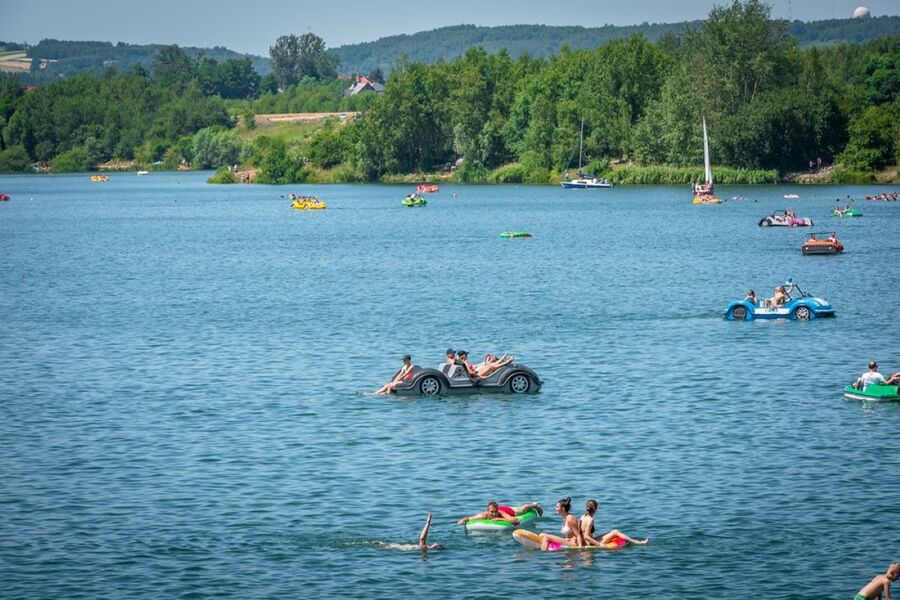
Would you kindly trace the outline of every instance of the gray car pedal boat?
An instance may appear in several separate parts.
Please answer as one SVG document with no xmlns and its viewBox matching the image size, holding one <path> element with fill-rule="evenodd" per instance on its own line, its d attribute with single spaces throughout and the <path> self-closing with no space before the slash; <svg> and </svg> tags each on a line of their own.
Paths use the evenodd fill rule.
<svg viewBox="0 0 900 600">
<path fill-rule="evenodd" d="M 543 383 L 532 369 L 520 364 L 513 363 L 500 368 L 483 381 L 473 382 L 466 373 L 465 366 L 444 364 L 438 369 L 424 368 L 415 366 L 408 380 L 394 387 L 393 393 L 405 396 L 423 395 L 428 396 L 468 393 L 510 393 L 515 394 L 534 393 L 539 391 Z"/>
</svg>

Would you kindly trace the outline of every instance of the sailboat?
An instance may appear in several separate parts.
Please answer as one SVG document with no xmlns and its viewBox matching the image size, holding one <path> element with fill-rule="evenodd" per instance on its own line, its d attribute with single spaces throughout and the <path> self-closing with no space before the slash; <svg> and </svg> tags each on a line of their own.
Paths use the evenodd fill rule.
<svg viewBox="0 0 900 600">
<path fill-rule="evenodd" d="M 703 116 L 704 161 L 705 175 L 705 184 L 694 184 L 693 188 L 694 195 L 693 204 L 717 204 L 723 201 L 714 195 L 714 184 L 710 160 L 707 130 L 705 119 Z"/>
<path fill-rule="evenodd" d="M 582 172 L 583 156 L 583 141 L 584 121 L 582 118 L 579 146 L 579 156 L 578 177 L 561 183 L 562 187 L 566 189 L 588 189 L 611 188 L 613 185 L 604 178 L 599 179 L 592 175 Z"/>
</svg>

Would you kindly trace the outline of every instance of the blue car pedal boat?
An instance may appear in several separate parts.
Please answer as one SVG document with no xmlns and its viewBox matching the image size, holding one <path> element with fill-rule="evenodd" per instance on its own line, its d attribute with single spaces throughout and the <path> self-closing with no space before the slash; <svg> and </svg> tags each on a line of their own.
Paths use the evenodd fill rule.
<svg viewBox="0 0 900 600">
<path fill-rule="evenodd" d="M 772 307 L 761 306 L 747 299 L 733 301 L 728 304 L 723 314 L 725 320 L 747 321 L 758 319 L 781 319 L 804 320 L 833 317 L 835 316 L 835 310 L 829 302 L 821 298 L 815 297 L 803 291 L 789 279 L 785 286 L 789 300 L 780 306 Z M 794 298 L 790 296 L 790 292 L 797 290 L 799 297 Z"/>
</svg>

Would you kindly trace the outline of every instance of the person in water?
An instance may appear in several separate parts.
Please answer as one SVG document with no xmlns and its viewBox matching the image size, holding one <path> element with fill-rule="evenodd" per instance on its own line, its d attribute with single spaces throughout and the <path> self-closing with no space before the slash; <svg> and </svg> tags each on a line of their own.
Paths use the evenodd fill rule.
<svg viewBox="0 0 900 600">
<path fill-rule="evenodd" d="M 420 534 L 418 542 L 418 548 L 424 551 L 442 549 L 445 547 L 438 543 L 428 544 L 427 539 L 429 533 L 432 520 L 432 514 L 430 511 L 427 516 L 425 524 Z"/>
<path fill-rule="evenodd" d="M 457 359 L 460 364 L 464 365 L 470 377 L 474 380 L 481 380 L 487 378 L 499 369 L 510 364 L 514 361 L 514 357 L 505 355 L 492 361 L 473 366 L 468 361 L 468 352 L 464 350 L 457 351 Z"/>
<path fill-rule="evenodd" d="M 390 394 L 397 385 L 411 379 L 414 367 L 411 362 L 411 355 L 404 355 L 402 359 L 403 363 L 403 366 L 395 377 L 389 382 L 376 391 L 376 394 Z"/>
<path fill-rule="evenodd" d="M 541 542 L 541 550 L 546 551 L 550 549 L 554 546 L 581 547 L 585 547 L 585 542 L 580 525 L 575 517 L 570 513 L 571 509 L 571 497 L 566 497 L 558 501 L 556 505 L 556 512 L 563 518 L 563 524 L 561 528 L 561 536 L 554 535 L 544 532 L 540 534 Z"/>
<path fill-rule="evenodd" d="M 598 502 L 593 499 L 589 499 L 586 503 L 586 512 L 579 520 L 579 524 L 583 536 L 587 544 L 601 547 L 606 544 L 614 542 L 617 537 L 633 544 L 643 545 L 648 543 L 649 539 L 637 540 L 630 537 L 618 530 L 614 529 L 601 535 L 599 539 L 594 538 L 595 530 L 595 516 L 598 506 Z"/>
<path fill-rule="evenodd" d="M 498 519 L 507 521 L 515 525 L 519 523 L 518 517 L 533 509 L 540 515 L 543 515 L 543 510 L 537 502 L 526 503 L 517 507 L 512 507 L 504 505 L 499 505 L 497 501 L 491 500 L 487 505 L 487 509 L 483 512 L 462 518 L 456 523 L 464 526 L 468 521 L 476 519 Z"/>
<path fill-rule="evenodd" d="M 900 371 L 892 374 L 889 378 L 885 379 L 883 375 L 878 370 L 877 362 L 873 360 L 868 363 L 868 371 L 864 373 L 854 382 L 853 387 L 864 391 L 868 385 L 900 385 Z"/>
<path fill-rule="evenodd" d="M 885 574 L 875 576 L 870 582 L 860 589 L 853 600 L 870 600 L 881 599 L 883 594 L 887 600 L 891 600 L 891 594 L 890 590 L 892 582 L 897 580 L 900 575 L 900 563 L 891 563 Z"/>
</svg>

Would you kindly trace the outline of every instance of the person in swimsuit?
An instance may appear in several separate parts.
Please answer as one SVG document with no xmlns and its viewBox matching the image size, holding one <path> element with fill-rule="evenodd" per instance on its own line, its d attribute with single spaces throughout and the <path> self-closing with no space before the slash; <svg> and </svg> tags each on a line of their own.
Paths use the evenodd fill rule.
<svg viewBox="0 0 900 600">
<path fill-rule="evenodd" d="M 533 509 L 540 515 L 544 513 L 538 502 L 527 503 L 517 507 L 512 507 L 504 505 L 499 505 L 497 501 L 492 500 L 488 503 L 486 511 L 462 518 L 456 524 L 463 525 L 472 519 L 502 519 L 515 525 L 520 522 L 517 517 Z"/>
<path fill-rule="evenodd" d="M 561 528 L 561 536 L 544 533 L 540 533 L 541 543 L 541 550 L 546 551 L 550 549 L 555 549 L 561 546 L 574 547 L 581 547 L 585 546 L 585 542 L 581 528 L 576 518 L 570 513 L 571 507 L 571 497 L 566 497 L 558 501 L 556 505 L 556 512 L 563 518 L 563 525 Z"/>
<path fill-rule="evenodd" d="M 510 364 L 514 361 L 515 357 L 505 355 L 491 362 L 487 362 L 474 366 L 468 362 L 468 353 L 464 350 L 457 351 L 457 359 L 460 364 L 464 365 L 470 377 L 475 381 L 485 379 L 501 368 Z"/>
<path fill-rule="evenodd" d="M 890 590 L 891 586 L 891 582 L 896 581 L 900 575 L 900 563 L 891 563 L 885 574 L 876 576 L 857 593 L 853 600 L 873 600 L 882 598 L 882 593 L 887 600 L 891 600 L 891 595 Z"/>
<path fill-rule="evenodd" d="M 614 529 L 602 535 L 597 540 L 594 536 L 595 530 L 595 522 L 594 517 L 598 507 L 598 502 L 593 499 L 589 499 L 586 503 L 586 512 L 579 520 L 579 525 L 585 540 L 589 545 L 602 546 L 614 541 L 617 537 L 634 544 L 643 545 L 648 543 L 649 539 L 637 540 L 632 538 L 623 533 L 618 530 Z"/>
<path fill-rule="evenodd" d="M 376 394 L 390 394 L 397 385 L 411 378 L 414 367 L 411 362 L 411 355 L 404 355 L 402 359 L 403 361 L 403 366 L 395 377 L 389 382 L 376 391 Z"/>
<path fill-rule="evenodd" d="M 432 514 L 430 511 L 427 516 L 425 524 L 420 534 L 418 542 L 418 548 L 423 551 L 443 549 L 443 545 L 438 543 L 428 544 L 427 538 L 432 520 Z"/>
</svg>

